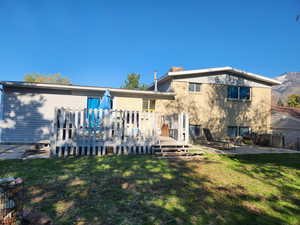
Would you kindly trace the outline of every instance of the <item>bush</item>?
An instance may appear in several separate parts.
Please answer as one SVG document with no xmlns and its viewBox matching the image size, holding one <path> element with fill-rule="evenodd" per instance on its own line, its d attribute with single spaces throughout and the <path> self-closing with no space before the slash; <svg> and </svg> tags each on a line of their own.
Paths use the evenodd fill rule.
<svg viewBox="0 0 300 225">
<path fill-rule="evenodd" d="M 247 145 L 253 145 L 253 140 L 251 139 L 243 139 L 243 143 Z"/>
</svg>

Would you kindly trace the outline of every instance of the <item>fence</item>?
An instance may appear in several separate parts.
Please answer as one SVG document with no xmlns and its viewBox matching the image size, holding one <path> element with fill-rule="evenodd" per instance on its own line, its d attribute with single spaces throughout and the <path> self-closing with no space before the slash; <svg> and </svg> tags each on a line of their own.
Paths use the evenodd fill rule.
<svg viewBox="0 0 300 225">
<path fill-rule="evenodd" d="M 24 195 L 23 180 L 20 178 L 6 177 L 8 178 L 0 178 L 0 224 L 3 225 L 18 225 L 22 216 L 23 209 Z"/>
<path fill-rule="evenodd" d="M 152 145 L 157 143 L 159 134 L 159 114 L 152 112 L 126 111 L 118 110 L 89 110 L 85 109 L 79 110 L 61 108 L 55 110 L 55 115 L 52 128 L 51 149 L 51 154 L 61 157 L 61 156 L 76 155 L 105 155 L 110 153 L 119 154 L 152 154 Z"/>
</svg>

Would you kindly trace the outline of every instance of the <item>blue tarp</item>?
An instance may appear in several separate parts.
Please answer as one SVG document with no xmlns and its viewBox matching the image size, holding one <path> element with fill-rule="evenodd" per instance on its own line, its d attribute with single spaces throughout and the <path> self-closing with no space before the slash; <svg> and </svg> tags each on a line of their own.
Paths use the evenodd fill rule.
<svg viewBox="0 0 300 225">
<path fill-rule="evenodd" d="M 89 122 L 89 127 L 92 128 L 98 127 L 100 126 L 103 115 L 100 111 L 100 113 L 98 112 L 95 114 L 93 111 L 91 114 L 90 110 L 93 109 L 99 109 L 108 110 L 112 108 L 111 101 L 111 96 L 108 90 L 106 90 L 103 97 L 102 97 L 100 101 L 100 98 L 88 98 L 87 105 L 88 112 L 87 113 L 87 118 Z"/>
<path fill-rule="evenodd" d="M 87 103 L 87 108 L 90 109 L 99 109 L 100 103 L 100 98 L 90 98 L 89 96 Z"/>
<path fill-rule="evenodd" d="M 94 113 L 91 113 L 90 110 L 99 109 L 100 103 L 100 98 L 97 98 L 89 97 L 87 101 L 87 114 L 86 116 L 89 122 L 89 127 L 90 127 L 94 128 L 98 123 L 98 119 L 95 119 L 95 117 Z"/>
<path fill-rule="evenodd" d="M 108 110 L 112 108 L 111 105 L 111 96 L 109 91 L 107 90 L 106 90 L 103 97 L 102 98 L 100 102 L 100 104 L 99 108 L 101 109 Z"/>
</svg>

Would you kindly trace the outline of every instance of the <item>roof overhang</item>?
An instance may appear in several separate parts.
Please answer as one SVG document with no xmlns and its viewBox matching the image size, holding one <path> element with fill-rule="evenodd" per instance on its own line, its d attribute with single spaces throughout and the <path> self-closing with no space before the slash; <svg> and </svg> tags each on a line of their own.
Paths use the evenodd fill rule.
<svg viewBox="0 0 300 225">
<path fill-rule="evenodd" d="M 244 71 L 230 67 L 216 67 L 218 68 L 213 68 L 194 70 L 190 70 L 173 72 L 169 72 L 158 80 L 158 83 L 162 83 L 168 80 L 178 77 L 192 76 L 199 75 L 205 75 L 209 76 L 210 75 L 214 75 L 218 73 L 228 73 L 234 75 L 241 76 L 247 79 L 259 81 L 267 84 L 271 86 L 281 84 L 281 82 L 274 79 L 269 78 L 256 74 Z"/>
<path fill-rule="evenodd" d="M 108 89 L 112 94 L 124 94 L 137 97 L 140 96 L 146 96 L 155 98 L 170 99 L 174 99 L 175 97 L 175 93 L 171 92 L 159 92 L 144 90 L 136 90 L 117 88 L 100 87 L 94 86 L 69 85 L 58 84 L 36 83 L 27 82 L 5 81 L 1 81 L 0 84 L 1 84 L 5 87 L 29 88 L 44 89 L 58 90 L 89 91 L 98 92 L 96 91 L 103 92 Z"/>
</svg>

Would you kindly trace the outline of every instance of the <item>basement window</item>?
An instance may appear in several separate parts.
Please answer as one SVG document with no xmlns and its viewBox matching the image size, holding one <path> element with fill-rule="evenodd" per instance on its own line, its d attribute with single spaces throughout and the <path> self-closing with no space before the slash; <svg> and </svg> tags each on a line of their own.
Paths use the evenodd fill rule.
<svg viewBox="0 0 300 225">
<path fill-rule="evenodd" d="M 232 138 L 239 136 L 246 136 L 250 134 L 250 127 L 244 126 L 228 126 L 228 135 L 231 139 Z"/>
<path fill-rule="evenodd" d="M 195 137 L 200 137 L 201 135 L 201 125 L 191 125 L 190 123 L 189 128 L 189 130 L 190 136 Z"/>
</svg>

